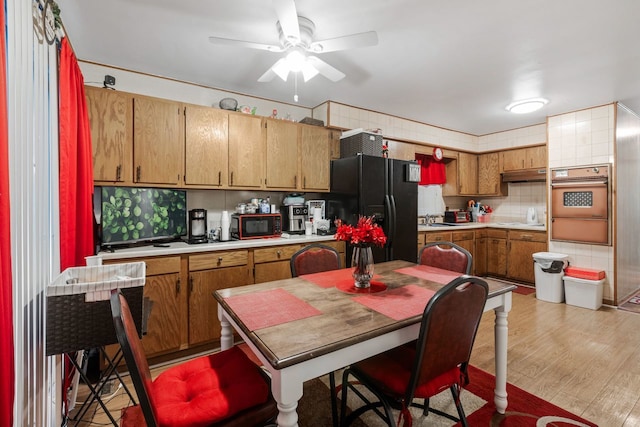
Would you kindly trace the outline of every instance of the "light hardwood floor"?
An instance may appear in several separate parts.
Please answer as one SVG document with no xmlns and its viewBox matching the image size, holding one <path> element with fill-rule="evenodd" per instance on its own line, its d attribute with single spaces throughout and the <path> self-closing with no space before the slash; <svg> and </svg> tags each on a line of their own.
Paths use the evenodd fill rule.
<svg viewBox="0 0 640 427">
<path fill-rule="evenodd" d="M 509 316 L 508 367 L 508 382 L 604 427 L 628 427 L 640 425 L 640 314 L 604 307 L 597 311 L 568 305 L 551 303 L 537 300 L 534 295 L 513 294 L 513 308 Z M 484 315 L 474 348 L 471 364 L 494 374 L 493 328 L 494 316 L 492 312 Z M 128 405 L 128 399 L 122 389 L 107 403 L 115 418 L 119 419 L 119 408 Z M 82 427 L 108 424 L 108 418 L 98 409 L 93 417 L 93 421 L 77 424 Z M 153 371 L 160 372 L 165 368 L 160 366 Z M 79 392 L 79 400 L 83 397 L 81 388 Z"/>
</svg>

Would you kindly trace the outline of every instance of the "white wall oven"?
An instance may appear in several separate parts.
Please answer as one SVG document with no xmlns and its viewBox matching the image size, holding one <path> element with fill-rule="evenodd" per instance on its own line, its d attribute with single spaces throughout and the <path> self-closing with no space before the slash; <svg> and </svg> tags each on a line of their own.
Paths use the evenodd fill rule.
<svg viewBox="0 0 640 427">
<path fill-rule="evenodd" d="M 551 240 L 604 245 L 611 245 L 611 201 L 610 164 L 551 169 Z"/>
</svg>

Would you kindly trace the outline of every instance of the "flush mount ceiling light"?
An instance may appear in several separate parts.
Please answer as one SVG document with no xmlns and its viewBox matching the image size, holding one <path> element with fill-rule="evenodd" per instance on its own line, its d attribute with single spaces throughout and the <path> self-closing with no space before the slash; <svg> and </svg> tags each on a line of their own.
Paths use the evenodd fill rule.
<svg viewBox="0 0 640 427">
<path fill-rule="evenodd" d="M 541 108 L 548 103 L 548 100 L 541 98 L 534 98 L 514 102 L 505 107 L 507 111 L 517 114 L 523 114 L 532 112 L 537 110 Z"/>
</svg>

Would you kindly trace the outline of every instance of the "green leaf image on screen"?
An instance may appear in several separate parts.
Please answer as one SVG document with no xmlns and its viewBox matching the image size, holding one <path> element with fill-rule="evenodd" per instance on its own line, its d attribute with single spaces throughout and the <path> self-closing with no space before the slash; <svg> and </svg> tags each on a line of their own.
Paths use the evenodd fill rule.
<svg viewBox="0 0 640 427">
<path fill-rule="evenodd" d="M 186 191 L 178 190 L 147 188 L 113 187 L 102 187 L 101 223 L 102 227 L 102 244 L 104 245 L 152 240 L 170 239 L 186 235 L 187 230 L 186 221 Z"/>
</svg>

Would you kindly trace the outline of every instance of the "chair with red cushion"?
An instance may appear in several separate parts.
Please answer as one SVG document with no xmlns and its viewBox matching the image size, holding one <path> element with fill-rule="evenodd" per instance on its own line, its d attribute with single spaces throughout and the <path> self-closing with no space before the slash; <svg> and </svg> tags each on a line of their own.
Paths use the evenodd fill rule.
<svg viewBox="0 0 640 427">
<path fill-rule="evenodd" d="M 438 242 L 432 242 L 427 244 L 421 248 L 418 258 L 418 264 L 431 266 L 439 268 L 458 272 L 462 274 L 471 274 L 472 262 L 472 255 L 465 249 L 455 243 L 440 241 Z"/>
<path fill-rule="evenodd" d="M 301 249 L 292 255 L 290 263 L 292 277 L 296 277 L 300 275 L 311 274 L 330 270 L 341 269 L 340 255 L 335 248 L 321 244 L 311 244 Z"/>
<path fill-rule="evenodd" d="M 340 256 L 337 250 L 330 246 L 319 244 L 311 244 L 301 249 L 292 255 L 290 262 L 291 274 L 293 278 L 301 275 L 310 274 L 339 269 L 341 268 Z M 334 426 L 338 426 L 337 411 L 337 406 L 335 392 L 335 376 L 332 371 L 329 375 L 331 392 L 332 392 L 331 398 L 332 418 Z"/>
<path fill-rule="evenodd" d="M 373 410 L 390 426 L 396 426 L 392 408 L 400 411 L 398 425 L 403 418 L 405 426 L 411 426 L 412 420 L 409 407 L 414 406 L 468 426 L 460 399 L 460 390 L 469 383 L 467 369 L 473 345 L 488 293 L 487 283 L 480 278 L 464 275 L 455 279 L 436 292 L 427 305 L 423 314 L 419 336 L 414 345 L 403 345 L 350 366 L 343 372 L 341 416 L 342 425 L 348 425 L 365 412 Z M 428 399 L 447 389 L 451 390 L 459 418 L 424 405 L 413 399 Z M 350 389 L 364 401 L 365 405 L 354 409 L 349 417 L 345 419 L 347 396 Z M 364 387 L 370 390 L 378 400 L 367 400 L 358 387 Z M 356 378 L 355 382 L 348 381 L 350 376 Z M 385 408 L 383 413 L 379 408 Z"/>
<path fill-rule="evenodd" d="M 154 381 L 127 302 L 118 289 L 111 292 L 111 310 L 116 333 L 140 404 L 123 409 L 121 426 L 150 427 L 263 426 L 275 418 L 278 412 L 276 404 L 270 393 L 270 382 L 262 369 L 249 360 L 245 353 L 236 347 L 206 356 L 199 357 L 164 370 Z"/>
</svg>

